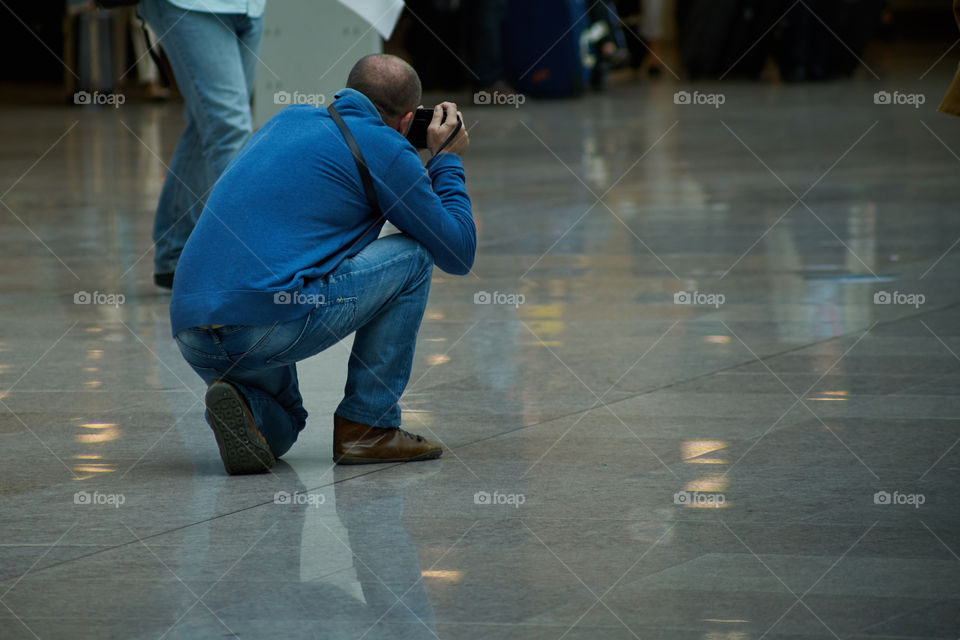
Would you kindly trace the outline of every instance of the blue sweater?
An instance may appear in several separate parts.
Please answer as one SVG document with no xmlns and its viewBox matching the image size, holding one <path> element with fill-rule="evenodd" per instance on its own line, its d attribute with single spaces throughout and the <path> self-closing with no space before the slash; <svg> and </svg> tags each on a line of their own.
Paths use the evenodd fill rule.
<svg viewBox="0 0 960 640">
<path fill-rule="evenodd" d="M 287 107 L 264 125 L 225 170 L 210 195 L 205 208 L 185 246 L 177 266 L 170 309 L 173 335 L 189 327 L 214 324 L 261 325 L 292 320 L 311 312 L 310 295 L 345 258 L 352 257 L 377 238 L 384 223 L 373 214 L 365 196 L 357 167 L 342 135 L 324 108 L 303 105 Z M 465 275 L 473 264 L 477 238 L 461 160 L 457 154 L 443 153 L 432 158 L 424 168 L 415 149 L 402 135 L 385 125 L 371 101 L 359 92 L 347 88 L 336 95 L 335 104 L 356 139 L 373 176 L 380 206 L 386 219 L 424 245 L 432 253 L 436 265 L 450 274 Z M 281 291 L 306 294 L 290 298 L 304 304 L 274 304 L 274 293 Z"/>
</svg>

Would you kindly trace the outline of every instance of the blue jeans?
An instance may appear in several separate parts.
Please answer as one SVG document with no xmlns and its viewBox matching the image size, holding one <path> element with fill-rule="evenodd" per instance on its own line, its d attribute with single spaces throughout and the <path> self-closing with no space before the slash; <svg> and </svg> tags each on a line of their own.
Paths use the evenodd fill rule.
<svg viewBox="0 0 960 640">
<path fill-rule="evenodd" d="M 164 181 L 154 223 L 155 273 L 174 273 L 181 252 L 201 213 L 209 191 L 225 168 L 250 137 L 252 130 L 250 103 L 264 18 L 251 18 L 243 14 L 218 14 L 183 10 L 164 0 L 141 0 L 138 11 L 156 34 L 171 63 L 179 89 L 184 98 L 186 127 L 180 137 Z"/>
<path fill-rule="evenodd" d="M 207 384 L 222 378 L 234 384 L 243 394 L 257 424 L 275 456 L 281 456 L 294 444 L 307 419 L 298 383 L 296 362 L 322 352 L 355 331 L 344 397 L 335 412 L 345 419 L 378 427 L 397 427 L 402 421 L 398 402 L 409 380 L 417 335 L 428 297 L 433 263 L 432 255 L 419 242 L 404 234 L 377 239 L 352 258 L 345 259 L 323 282 L 317 295 L 319 303 L 308 315 L 292 321 L 265 326 L 228 325 L 217 328 L 192 328 L 177 333 L 176 340 L 185 359 Z"/>
</svg>

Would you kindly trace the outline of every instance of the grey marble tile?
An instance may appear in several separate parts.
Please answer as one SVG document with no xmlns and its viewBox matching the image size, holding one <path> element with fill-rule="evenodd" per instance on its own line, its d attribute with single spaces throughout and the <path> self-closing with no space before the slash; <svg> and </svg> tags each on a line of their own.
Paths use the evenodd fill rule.
<svg viewBox="0 0 960 640">
<path fill-rule="evenodd" d="M 169 335 L 168 296 L 151 285 L 151 216 L 183 118 L 177 105 L 127 105 L 120 118 L 104 110 L 0 106 L 4 205 L 0 226 L 0 633 L 5 638 L 303 637 L 308 638 L 663 638 L 742 640 L 749 638 L 956 638 L 960 520 L 957 498 L 960 325 L 956 203 L 960 197 L 952 149 L 960 149 L 960 128 L 930 112 L 875 106 L 876 83 L 856 81 L 800 86 L 736 83 L 626 83 L 577 101 L 528 102 L 523 109 L 478 112 L 466 164 L 481 248 L 472 275 L 458 279 L 436 271 L 404 405 L 406 428 L 443 440 L 446 454 L 432 463 L 335 468 L 330 460 L 331 416 L 342 394 L 349 341 L 299 366 L 310 422 L 272 475 L 227 478 L 201 411 L 202 383 L 184 363 Z M 950 44 L 891 62 L 882 83 L 939 95 L 951 75 L 949 57 L 918 81 Z M 678 88 L 725 92 L 723 110 L 684 108 L 672 99 Z M 122 293 L 123 305 L 75 305 L 72 296 L 81 290 Z M 519 307 L 474 304 L 478 291 L 523 293 Z M 680 291 L 724 295 L 722 305 L 674 304 Z M 925 295 L 921 305 L 874 303 L 883 292 Z M 299 496 L 299 504 L 276 504 L 278 491 Z"/>
</svg>

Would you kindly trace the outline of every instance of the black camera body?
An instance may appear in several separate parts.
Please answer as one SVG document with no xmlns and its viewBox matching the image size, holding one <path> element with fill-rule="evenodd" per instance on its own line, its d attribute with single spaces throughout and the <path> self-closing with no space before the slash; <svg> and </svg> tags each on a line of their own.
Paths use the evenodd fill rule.
<svg viewBox="0 0 960 640">
<path fill-rule="evenodd" d="M 415 111 L 412 121 L 406 136 L 407 140 L 417 149 L 425 149 L 428 147 L 427 142 L 427 129 L 433 118 L 434 108 L 421 108 Z M 445 110 L 442 114 L 441 123 L 445 122 L 446 116 Z M 460 127 L 458 126 L 451 138 L 458 132 Z"/>
</svg>

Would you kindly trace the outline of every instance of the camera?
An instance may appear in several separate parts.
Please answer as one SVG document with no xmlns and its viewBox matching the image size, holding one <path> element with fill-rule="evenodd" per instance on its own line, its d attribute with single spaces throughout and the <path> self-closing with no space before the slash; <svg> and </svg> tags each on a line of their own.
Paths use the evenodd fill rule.
<svg viewBox="0 0 960 640">
<path fill-rule="evenodd" d="M 415 112 L 410 126 L 406 136 L 407 140 L 417 149 L 424 149 L 428 148 L 427 141 L 427 129 L 431 123 L 433 118 L 434 108 L 425 108 L 419 107 Z M 441 125 L 446 121 L 446 112 L 442 112 Z M 451 138 L 459 132 L 459 126 L 451 136 Z"/>
</svg>

